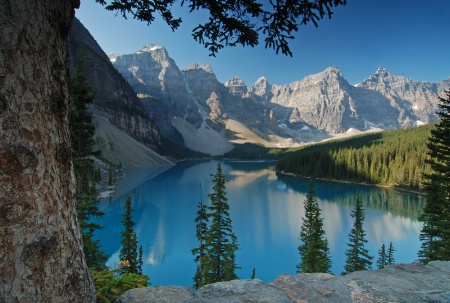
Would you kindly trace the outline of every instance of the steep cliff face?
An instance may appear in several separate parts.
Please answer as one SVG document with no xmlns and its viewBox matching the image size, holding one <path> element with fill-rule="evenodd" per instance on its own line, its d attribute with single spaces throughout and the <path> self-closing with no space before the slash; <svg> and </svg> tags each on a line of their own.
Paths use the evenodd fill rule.
<svg viewBox="0 0 450 303">
<path fill-rule="evenodd" d="M 92 88 L 96 93 L 96 97 L 94 101 L 93 112 L 94 116 L 100 116 L 105 117 L 115 126 L 140 142 L 153 149 L 158 149 L 161 143 L 160 131 L 156 124 L 149 118 L 142 104 L 131 87 L 121 75 L 113 66 L 108 57 L 99 46 L 95 40 L 81 23 L 75 18 L 69 36 L 68 44 L 69 52 L 70 69 L 73 70 L 79 56 L 83 56 L 85 74 Z"/>
<path fill-rule="evenodd" d="M 336 67 L 330 67 L 320 73 L 306 77 L 288 85 L 278 86 L 268 84 L 266 79 L 262 78 L 253 87 L 253 93 L 267 103 L 268 99 L 272 105 L 278 104 L 291 111 L 284 111 L 274 108 L 278 119 L 283 120 L 287 123 L 304 123 L 311 127 L 333 133 L 341 133 L 346 131 L 350 128 L 365 130 L 371 127 L 378 127 L 382 129 L 401 128 L 430 123 L 437 119 L 435 112 L 437 108 L 438 96 L 446 87 L 450 87 L 450 82 L 445 80 L 438 83 L 432 83 L 415 81 L 405 77 L 395 75 L 382 68 L 378 69 L 376 73 L 356 86 L 351 86 Z"/>
<path fill-rule="evenodd" d="M 113 64 L 138 94 L 148 97 L 152 97 L 158 102 L 145 102 L 146 109 L 152 118 L 162 124 L 164 130 L 173 135 L 170 125 L 172 117 L 182 117 L 199 128 L 202 120 L 195 104 L 187 89 L 184 76 L 175 63 L 169 56 L 165 48 L 157 45 L 148 45 L 133 54 L 117 56 Z"/>
<path fill-rule="evenodd" d="M 118 56 L 110 56 L 114 65 L 127 80 L 142 99 L 145 108 L 164 134 L 173 138 L 174 134 L 180 133 L 185 145 L 196 150 L 212 154 L 221 154 L 227 151 L 232 147 L 229 141 L 236 138 L 235 130 L 227 130 L 230 120 L 239 121 L 251 132 L 256 132 L 269 139 L 269 135 L 278 130 L 272 109 L 256 101 L 250 94 L 250 90 L 238 77 L 225 85 L 218 81 L 210 66 L 194 64 L 180 71 L 173 60 L 169 56 L 165 48 L 157 45 L 148 45 L 133 54 Z"/>
<path fill-rule="evenodd" d="M 364 126 L 361 122 L 354 108 L 355 101 L 351 96 L 353 88 L 345 79 L 336 67 L 331 67 L 320 73 L 309 76 L 299 81 L 283 86 L 272 86 L 271 92 L 273 96 L 270 102 L 292 109 L 289 117 L 284 118 L 290 122 L 293 121 L 297 122 L 304 121 L 308 126 L 334 133 L 342 132 L 352 127 L 358 128 Z"/>
<path fill-rule="evenodd" d="M 337 67 L 329 67 L 323 71 L 287 85 L 272 85 L 265 77 L 261 77 L 253 86 L 249 87 L 237 76 L 222 84 L 218 81 L 210 66 L 194 64 L 180 71 L 163 46 L 149 45 L 133 54 L 111 57 L 115 67 L 122 73 L 141 97 L 147 111 L 166 135 L 180 133 L 185 144 L 198 150 L 208 152 L 208 141 L 200 142 L 207 131 L 209 138 L 213 136 L 229 142 L 255 142 L 270 146 L 290 146 L 351 133 L 385 129 L 409 127 L 429 123 L 437 119 L 435 112 L 437 108 L 438 98 L 442 91 L 450 87 L 450 80 L 444 80 L 437 83 L 431 83 L 415 81 L 405 77 L 394 75 L 382 67 L 373 75 L 356 86 L 350 85 Z"/>
<path fill-rule="evenodd" d="M 361 110 L 367 110 L 365 114 L 377 112 L 380 116 L 374 118 L 381 122 L 383 115 L 388 114 L 382 109 L 390 107 L 391 111 L 388 115 L 389 117 L 388 123 L 394 127 L 410 127 L 415 125 L 426 124 L 434 121 L 438 118 L 435 114 L 437 107 L 437 96 L 441 91 L 436 83 L 413 81 L 412 79 L 401 76 L 395 75 L 383 68 L 379 68 L 374 75 L 357 85 L 359 94 L 358 99 L 365 102 L 361 102 Z M 386 103 L 380 105 L 380 101 Z"/>
</svg>

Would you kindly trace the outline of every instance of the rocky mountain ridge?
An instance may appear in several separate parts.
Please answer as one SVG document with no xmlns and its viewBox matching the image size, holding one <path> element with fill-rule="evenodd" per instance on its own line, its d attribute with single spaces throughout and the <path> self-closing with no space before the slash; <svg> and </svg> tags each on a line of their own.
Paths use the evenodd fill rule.
<svg viewBox="0 0 450 303">
<path fill-rule="evenodd" d="M 138 94 L 146 110 L 164 134 L 182 140 L 186 146 L 206 153 L 221 154 L 230 149 L 232 143 L 254 142 L 268 146 L 281 147 L 300 145 L 306 142 L 314 142 L 350 133 L 409 127 L 430 123 L 438 118 L 434 113 L 437 109 L 438 97 L 444 89 L 450 88 L 450 78 L 437 83 L 421 82 L 393 74 L 383 68 L 379 68 L 374 74 L 355 86 L 349 84 L 337 67 L 330 67 L 315 75 L 311 75 L 287 85 L 273 85 L 264 77 L 259 78 L 254 85 L 249 87 L 238 77 L 233 78 L 223 84 L 219 82 L 210 66 L 195 64 L 180 70 L 163 46 L 149 45 L 132 54 L 122 55 L 110 54 L 113 64 Z"/>
<path fill-rule="evenodd" d="M 91 87 L 95 93 L 95 99 L 90 109 L 95 121 L 101 117 L 107 119 L 112 125 L 137 142 L 133 142 L 137 145 L 138 142 L 144 144 L 149 150 L 145 153 L 150 154 L 151 150 L 158 150 L 161 145 L 161 134 L 158 127 L 148 116 L 143 105 L 133 89 L 111 64 L 110 59 L 103 51 L 87 30 L 78 19 L 74 18 L 72 27 L 69 34 L 68 44 L 69 54 L 69 69 L 72 73 L 80 56 L 83 60 L 83 69 Z M 123 159 L 108 157 L 105 153 L 106 158 L 113 163 L 124 162 Z M 144 162 L 148 165 L 154 165 L 154 163 L 162 163 L 159 158 L 155 158 L 154 161 Z M 100 135 L 97 131 L 96 136 Z"/>
<path fill-rule="evenodd" d="M 242 303 L 246 302 L 261 303 L 296 303 L 321 302 L 325 303 L 346 302 L 358 303 L 385 302 L 406 302 L 410 303 L 429 302 L 450 302 L 450 262 L 438 261 L 432 261 L 427 266 L 418 263 L 393 265 L 380 270 L 354 272 L 347 275 L 338 277 L 328 274 L 315 273 L 317 274 L 281 275 L 270 283 L 266 284 L 259 280 L 238 280 L 216 283 L 205 286 L 196 291 L 191 288 L 176 286 L 165 286 L 133 289 L 125 293 L 119 298 L 118 303 L 194 303 L 216 303 L 227 302 Z"/>
</svg>

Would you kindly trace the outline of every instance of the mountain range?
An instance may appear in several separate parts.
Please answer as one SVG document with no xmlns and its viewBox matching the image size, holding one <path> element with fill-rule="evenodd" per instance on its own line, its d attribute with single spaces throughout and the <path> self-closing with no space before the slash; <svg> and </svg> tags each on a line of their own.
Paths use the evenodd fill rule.
<svg viewBox="0 0 450 303">
<path fill-rule="evenodd" d="M 148 45 L 132 54 L 121 55 L 108 54 L 114 66 L 133 88 L 140 98 L 146 110 L 165 135 L 180 133 L 186 146 L 208 153 L 219 154 L 231 149 L 230 143 L 254 142 L 269 146 L 287 147 L 348 134 L 386 129 L 405 128 L 429 123 L 437 119 L 436 113 L 439 95 L 450 86 L 450 78 L 436 83 L 416 81 L 406 77 L 393 74 L 384 68 L 380 68 L 371 76 L 355 86 L 350 85 L 337 67 L 330 67 L 321 72 L 286 85 L 271 85 L 265 76 L 260 78 L 251 86 L 247 86 L 238 76 L 224 83 L 220 83 L 209 65 L 194 64 L 180 70 L 165 48 L 159 45 Z"/>
<path fill-rule="evenodd" d="M 100 62 L 90 62 L 91 70 L 96 76 L 93 85 L 116 97 L 116 102 L 109 97 L 108 102 L 98 100 L 96 104 L 106 104 L 109 120 L 114 122 L 118 113 L 111 111 L 115 103 L 121 104 L 121 110 L 130 105 L 135 108 L 135 114 L 145 120 L 151 131 L 147 131 L 148 138 L 135 127 L 127 131 L 138 140 L 146 141 L 149 148 L 158 147 L 160 135 L 196 151 L 214 155 L 219 155 L 231 150 L 234 144 L 251 142 L 271 147 L 287 147 L 370 131 L 410 127 L 435 122 L 438 99 L 444 89 L 450 89 L 450 78 L 435 83 L 416 81 L 409 78 L 391 73 L 386 68 L 380 68 L 371 76 L 354 86 L 348 82 L 337 67 L 330 67 L 321 72 L 286 85 L 271 85 L 266 77 L 261 77 L 251 86 L 247 86 L 238 76 L 224 83 L 219 83 L 210 65 L 193 64 L 181 70 L 163 46 L 150 44 L 132 54 L 120 55 L 109 53 L 110 67 L 99 69 Z M 90 39 L 88 44 L 95 50 L 103 65 L 107 66 L 106 57 L 90 35 L 84 34 L 82 40 Z M 125 80 L 116 80 L 117 75 L 122 76 Z M 124 121 L 117 125 L 131 124 Z M 126 118 L 133 121 L 138 118 Z M 122 88 L 126 93 L 119 93 Z"/>
</svg>

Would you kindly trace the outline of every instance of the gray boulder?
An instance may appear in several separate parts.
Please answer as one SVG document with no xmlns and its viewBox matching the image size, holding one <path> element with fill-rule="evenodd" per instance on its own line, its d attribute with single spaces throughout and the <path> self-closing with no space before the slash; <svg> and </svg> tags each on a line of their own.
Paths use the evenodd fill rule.
<svg viewBox="0 0 450 303">
<path fill-rule="evenodd" d="M 120 297 L 118 303 L 132 303 L 136 302 L 149 303 L 259 303 L 271 302 L 278 303 L 347 302 L 367 303 L 372 302 L 403 302 L 408 303 L 431 302 L 450 302 L 450 262 L 436 261 L 424 265 L 418 263 L 393 265 L 381 270 L 355 272 L 344 276 L 334 276 L 330 274 L 317 274 L 281 275 L 268 285 L 259 280 L 236 280 L 208 285 L 196 291 L 190 288 L 173 286 L 135 289 L 129 291 Z"/>
</svg>

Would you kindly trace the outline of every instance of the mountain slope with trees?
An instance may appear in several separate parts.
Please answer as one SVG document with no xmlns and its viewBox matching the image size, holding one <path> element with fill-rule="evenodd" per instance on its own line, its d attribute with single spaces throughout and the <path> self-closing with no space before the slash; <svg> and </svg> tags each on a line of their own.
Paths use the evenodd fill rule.
<svg viewBox="0 0 450 303">
<path fill-rule="evenodd" d="M 326 142 L 303 147 L 277 162 L 276 170 L 316 178 L 333 179 L 401 187 L 413 189 L 421 189 L 422 174 L 430 172 L 430 166 L 425 163 L 427 151 L 426 141 L 436 124 L 427 125 L 403 130 L 394 130 L 361 135 L 350 138 Z"/>
<path fill-rule="evenodd" d="M 440 101 L 438 114 L 441 119 L 434 129 L 431 131 L 431 135 L 427 141 L 428 155 L 427 163 L 431 166 L 431 172 L 426 174 L 424 180 L 426 190 L 428 194 L 426 204 L 422 214 L 418 220 L 424 223 L 420 236 L 422 243 L 421 249 L 419 252 L 419 259 L 424 263 L 435 260 L 450 261 L 450 159 L 450 90 L 448 90 L 445 97 L 440 98 Z"/>
</svg>

